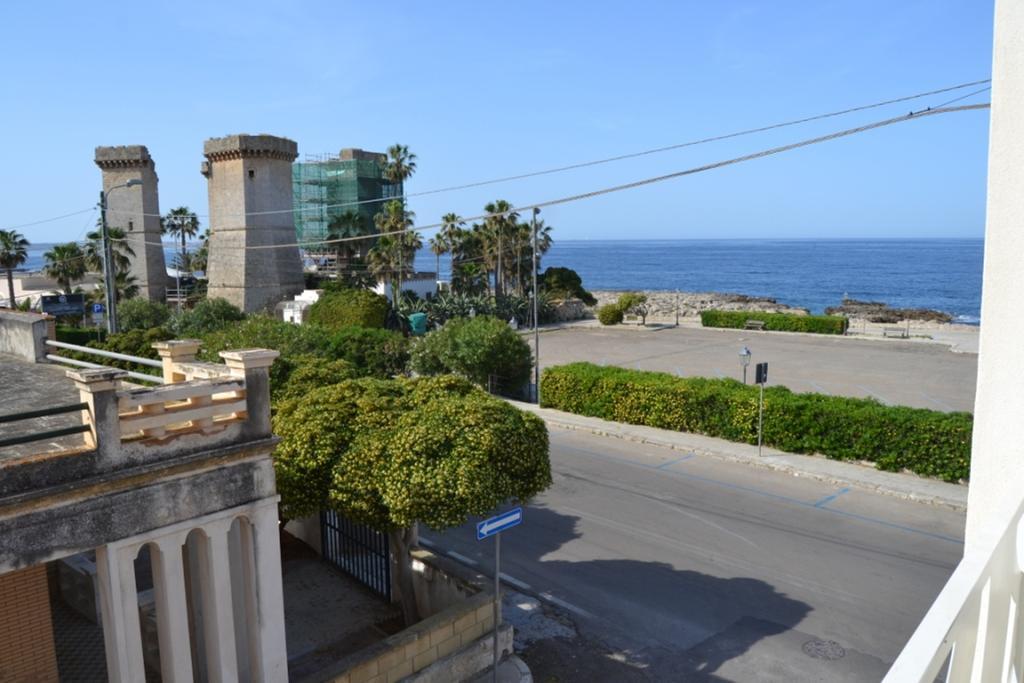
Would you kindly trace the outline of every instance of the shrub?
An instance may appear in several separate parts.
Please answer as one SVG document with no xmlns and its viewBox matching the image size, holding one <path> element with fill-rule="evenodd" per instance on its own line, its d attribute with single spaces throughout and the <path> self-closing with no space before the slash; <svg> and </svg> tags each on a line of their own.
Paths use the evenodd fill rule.
<svg viewBox="0 0 1024 683">
<path fill-rule="evenodd" d="M 164 326 L 167 322 L 171 315 L 171 310 L 167 305 L 160 302 L 151 301 L 141 296 L 121 302 L 117 306 L 117 314 L 119 325 L 122 331 L 128 331 L 138 329 L 144 330 Z"/>
<path fill-rule="evenodd" d="M 879 469 L 896 471 L 904 469 L 952 482 L 968 478 L 973 417 L 968 413 L 945 413 L 922 409 L 883 405 L 873 400 L 810 394 L 795 394 L 783 386 L 764 389 L 764 444 L 792 453 L 819 453 L 834 459 L 873 461 Z M 758 389 L 731 379 L 680 378 L 667 374 L 577 363 L 546 369 L 542 378 L 542 405 L 569 412 L 621 422 L 703 434 L 740 442 L 757 443 Z"/>
<path fill-rule="evenodd" d="M 605 304 L 598 309 L 597 316 L 601 324 L 606 325 L 615 325 L 623 322 L 624 312 L 617 304 Z"/>
<path fill-rule="evenodd" d="M 384 328 L 389 308 L 388 299 L 367 289 L 333 287 L 325 291 L 318 301 L 311 306 L 308 313 L 308 321 L 332 330 L 353 326 L 359 326 L 367 328 Z"/>
<path fill-rule="evenodd" d="M 332 360 L 312 355 L 301 355 L 293 357 L 291 364 L 293 368 L 284 385 L 276 387 L 272 386 L 275 401 L 293 398 L 301 398 L 317 388 L 333 385 L 357 377 L 350 364 L 343 360 Z"/>
<path fill-rule="evenodd" d="M 561 267 L 549 267 L 539 276 L 539 284 L 541 289 L 549 294 L 554 298 L 577 298 L 583 301 L 588 306 L 596 305 L 597 301 L 593 295 L 583 288 L 580 276 L 572 269 Z"/>
<path fill-rule="evenodd" d="M 159 355 L 152 345 L 156 342 L 172 339 L 170 332 L 164 328 L 157 327 L 149 329 L 136 329 L 107 336 L 103 341 L 90 341 L 87 346 L 98 349 L 155 360 L 159 360 Z M 158 376 L 162 374 L 160 369 L 120 360 L 107 358 L 100 359 L 83 351 L 66 354 L 77 359 L 109 366 Z"/>
<path fill-rule="evenodd" d="M 328 353 L 330 357 L 343 360 L 349 365 L 354 376 L 387 378 L 405 373 L 409 358 L 408 340 L 400 334 L 389 330 L 350 326 L 338 330 L 329 337 Z"/>
<path fill-rule="evenodd" d="M 421 374 L 427 375 L 451 373 L 462 376 L 481 387 L 487 387 L 495 382 L 508 391 L 517 391 L 528 381 L 532 367 L 532 354 L 526 342 L 503 321 L 492 317 L 479 316 L 474 318 L 451 320 L 440 329 L 430 333 L 414 345 L 412 355 L 412 368 Z"/>
<path fill-rule="evenodd" d="M 99 328 L 86 328 L 72 327 L 64 325 L 56 325 L 56 331 L 57 341 L 84 346 L 92 342 L 101 341 L 106 338 L 107 334 L 105 329 Z"/>
<path fill-rule="evenodd" d="M 253 315 L 236 324 L 205 334 L 201 339 L 202 343 L 199 358 L 220 363 L 219 351 L 253 348 L 264 348 L 276 350 L 281 354 L 270 368 L 271 390 L 276 393 L 282 389 L 300 356 L 318 356 L 329 359 L 329 336 L 321 327 L 310 325 L 298 325 L 274 319 L 265 315 Z"/>
<path fill-rule="evenodd" d="M 225 328 L 232 324 L 246 319 L 246 315 L 237 307 L 222 298 L 215 298 L 201 300 L 194 308 L 172 316 L 168 325 L 169 328 L 177 338 L 199 338 L 209 333 Z"/>
<path fill-rule="evenodd" d="M 844 335 L 848 327 L 848 319 L 840 316 L 799 315 L 780 313 L 768 313 L 752 311 L 734 311 L 706 310 L 701 312 L 702 327 L 732 328 L 743 329 L 748 320 L 759 320 L 765 322 L 765 329 L 772 331 L 787 331 Z"/>
</svg>

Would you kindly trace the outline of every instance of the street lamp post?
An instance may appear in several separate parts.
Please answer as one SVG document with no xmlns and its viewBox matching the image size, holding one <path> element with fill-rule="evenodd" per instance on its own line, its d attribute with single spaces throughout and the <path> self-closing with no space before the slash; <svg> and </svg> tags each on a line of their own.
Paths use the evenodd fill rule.
<svg viewBox="0 0 1024 683">
<path fill-rule="evenodd" d="M 539 296 L 537 284 L 538 256 L 537 216 L 540 212 L 539 207 L 534 207 L 532 213 L 532 264 L 533 312 L 534 342 L 534 381 L 537 404 L 540 405 L 539 364 L 539 333 L 538 324 Z"/>
<path fill-rule="evenodd" d="M 750 363 L 752 354 L 748 347 L 744 346 L 739 353 L 740 360 L 743 371 L 743 383 L 747 384 L 746 374 L 747 376 L 747 368 Z"/>
<path fill-rule="evenodd" d="M 107 198 L 111 192 L 117 189 L 142 185 L 142 179 L 132 179 L 120 185 L 112 187 L 107 191 L 100 191 L 101 225 L 101 233 L 103 245 L 103 272 L 105 291 L 105 304 L 107 311 L 107 327 L 108 333 L 112 334 L 118 331 L 116 312 L 116 275 L 114 271 L 113 252 L 106 215 L 107 209 Z"/>
</svg>

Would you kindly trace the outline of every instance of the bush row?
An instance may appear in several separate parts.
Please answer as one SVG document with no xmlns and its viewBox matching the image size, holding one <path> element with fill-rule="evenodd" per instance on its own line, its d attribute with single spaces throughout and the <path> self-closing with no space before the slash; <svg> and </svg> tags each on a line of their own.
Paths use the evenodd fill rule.
<svg viewBox="0 0 1024 683">
<path fill-rule="evenodd" d="M 849 319 L 839 316 L 799 315 L 780 313 L 770 313 L 751 311 L 734 311 L 706 310 L 701 312 L 701 321 L 703 327 L 734 328 L 743 329 L 748 320 L 764 321 L 766 330 L 775 331 L 784 331 L 842 335 L 846 333 Z"/>
<path fill-rule="evenodd" d="M 834 459 L 873 461 L 879 469 L 894 471 L 906 469 L 922 475 L 939 477 L 947 481 L 965 480 L 969 474 L 973 415 L 885 405 L 873 400 L 810 394 L 795 394 L 783 386 L 764 389 L 764 444 L 792 453 L 818 453 Z M 621 422 L 708 435 L 738 442 L 757 443 L 758 389 L 731 379 L 681 378 L 667 374 L 577 363 L 545 369 L 541 383 L 542 405 L 577 414 Z"/>
</svg>

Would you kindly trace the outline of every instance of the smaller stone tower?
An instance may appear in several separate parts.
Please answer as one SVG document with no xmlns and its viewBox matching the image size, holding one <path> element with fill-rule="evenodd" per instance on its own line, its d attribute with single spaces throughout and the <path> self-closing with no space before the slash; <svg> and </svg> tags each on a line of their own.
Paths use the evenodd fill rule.
<svg viewBox="0 0 1024 683">
<path fill-rule="evenodd" d="M 140 288 L 140 295 L 154 301 L 165 301 L 167 276 L 163 249 L 161 245 L 161 229 L 158 196 L 158 180 L 154 163 L 144 145 L 124 146 L 100 146 L 95 149 L 95 163 L 101 169 L 103 188 L 107 196 L 107 222 L 109 227 L 123 228 L 134 255 L 131 259 L 130 271 Z M 131 187 L 121 187 L 129 180 L 141 180 L 143 184 Z"/>
<path fill-rule="evenodd" d="M 210 240 L 208 263 L 208 296 L 224 298 L 247 312 L 271 310 L 279 302 L 304 290 L 304 279 L 300 254 L 297 246 L 274 247 L 296 243 L 292 190 L 292 161 L 297 157 L 297 144 L 289 139 L 267 135 L 248 135 L 242 134 L 206 140 L 203 152 L 207 160 L 201 168 L 208 181 Z"/>
</svg>

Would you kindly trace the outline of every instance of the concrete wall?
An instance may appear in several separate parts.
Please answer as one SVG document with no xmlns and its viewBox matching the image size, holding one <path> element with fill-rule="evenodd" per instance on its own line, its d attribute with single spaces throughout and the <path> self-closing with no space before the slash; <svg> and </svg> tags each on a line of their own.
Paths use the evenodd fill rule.
<svg viewBox="0 0 1024 683">
<path fill-rule="evenodd" d="M 308 683 L 388 683 L 392 681 L 420 681 L 424 683 L 446 683 L 465 680 L 484 669 L 492 662 L 493 602 L 489 594 L 481 593 L 422 621 L 407 629 L 342 660 L 334 667 L 318 676 L 308 679 Z M 510 625 L 504 624 L 499 631 L 499 648 L 502 653 L 512 652 L 513 632 Z"/>
<path fill-rule="evenodd" d="M 161 238 L 160 210 L 158 196 L 158 180 L 154 163 L 144 145 L 110 147 L 97 147 L 95 151 L 95 163 L 101 168 L 103 189 L 107 194 L 107 226 L 123 228 L 134 255 L 131 259 L 130 273 L 137 279 L 141 295 L 155 301 L 164 301 L 166 297 L 167 274 Z M 142 185 L 130 187 L 118 187 L 130 180 L 142 180 Z"/>
<path fill-rule="evenodd" d="M 0 575 L 0 681 L 58 682 L 58 672 L 51 617 L 46 567 L 42 565 L 19 571 Z"/>
<path fill-rule="evenodd" d="M 38 314 L 7 311 L 0 311 L 0 353 L 9 354 L 30 362 L 35 362 L 43 360 L 46 354 L 45 340 L 47 335 L 47 325 L 46 318 Z"/>
<path fill-rule="evenodd" d="M 1015 0 L 997 0 L 995 8 L 994 54 L 992 76 L 987 204 L 982 305 L 970 483 L 966 532 L 966 551 L 978 546 L 986 533 L 1000 533 L 1024 493 L 1024 442 L 1018 426 L 1024 411 L 1024 391 L 1021 386 L 1024 369 L 1024 302 L 1019 293 L 1020 274 L 1024 257 L 1024 82 L 1024 4 Z"/>
</svg>

